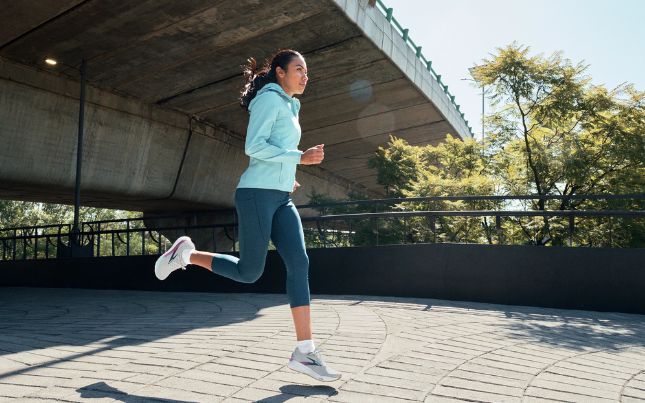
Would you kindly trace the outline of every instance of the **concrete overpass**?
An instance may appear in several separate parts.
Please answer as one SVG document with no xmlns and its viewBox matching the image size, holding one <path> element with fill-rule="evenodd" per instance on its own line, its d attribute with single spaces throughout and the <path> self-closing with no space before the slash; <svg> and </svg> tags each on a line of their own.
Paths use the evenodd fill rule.
<svg viewBox="0 0 645 403">
<path fill-rule="evenodd" d="M 326 143 L 326 161 L 319 167 L 301 167 L 298 179 L 304 185 L 296 200 L 303 203 L 312 190 L 342 197 L 350 188 L 378 195 L 381 191 L 374 172 L 367 167 L 367 158 L 394 133 L 414 144 L 437 144 L 448 132 L 466 138 L 471 136 L 469 128 L 445 89 L 378 7 L 361 0 L 280 0 L 263 2 L 251 0 L 131 1 L 60 0 L 55 2 L 23 1 L 6 3 L 0 13 L 0 198 L 72 203 L 73 198 L 79 93 L 78 67 L 82 59 L 87 60 L 88 78 L 82 182 L 82 204 L 145 211 L 170 211 L 232 206 L 233 189 L 248 160 L 242 151 L 248 117 L 236 102 L 242 80 L 240 66 L 250 55 L 262 60 L 279 47 L 297 48 L 307 57 L 311 83 L 301 101 L 302 150 L 317 143 Z M 61 62 L 54 68 L 43 63 L 50 56 Z"/>
</svg>

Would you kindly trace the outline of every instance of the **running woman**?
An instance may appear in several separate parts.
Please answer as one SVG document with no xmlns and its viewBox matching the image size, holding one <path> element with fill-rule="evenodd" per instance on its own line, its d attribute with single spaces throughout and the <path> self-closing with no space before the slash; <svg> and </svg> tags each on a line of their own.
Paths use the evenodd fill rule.
<svg viewBox="0 0 645 403">
<path fill-rule="evenodd" d="M 278 51 L 264 67 L 258 71 L 255 59 L 250 58 L 244 69 L 245 84 L 241 92 L 240 105 L 250 113 L 244 152 L 250 157 L 249 165 L 241 177 L 234 196 L 239 228 L 239 258 L 223 254 L 198 251 L 189 237 L 183 236 L 176 240 L 170 249 L 156 260 L 155 273 L 158 279 L 164 280 L 175 270 L 193 264 L 239 282 L 250 283 L 256 282 L 263 272 L 270 238 L 284 261 L 287 269 L 286 287 L 297 338 L 297 345 L 288 364 L 289 368 L 308 375 L 320 381 L 334 381 L 342 376 L 325 364 L 312 339 L 310 312 L 310 296 L 308 280 L 309 261 L 306 251 L 301 220 L 290 195 L 299 185 L 295 178 L 297 164 L 310 165 L 320 164 L 324 158 L 324 145 L 320 144 L 303 152 L 297 149 L 301 135 L 299 120 L 300 101 L 293 96 L 304 93 L 308 79 L 306 62 L 299 52 L 289 49 Z"/>
</svg>

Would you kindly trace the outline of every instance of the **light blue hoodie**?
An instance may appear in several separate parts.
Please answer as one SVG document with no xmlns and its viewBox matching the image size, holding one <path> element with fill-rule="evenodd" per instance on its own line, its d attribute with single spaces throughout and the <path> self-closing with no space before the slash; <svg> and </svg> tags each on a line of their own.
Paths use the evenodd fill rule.
<svg viewBox="0 0 645 403">
<path fill-rule="evenodd" d="M 300 103 L 298 99 L 288 96 L 279 84 L 270 83 L 263 86 L 249 105 L 250 116 L 245 143 L 245 152 L 250 158 L 249 166 L 242 175 L 237 188 L 252 188 L 273 189 L 292 192 L 295 181 L 296 168 L 303 153 L 297 149 L 301 136 L 298 114 L 300 109 Z"/>
</svg>

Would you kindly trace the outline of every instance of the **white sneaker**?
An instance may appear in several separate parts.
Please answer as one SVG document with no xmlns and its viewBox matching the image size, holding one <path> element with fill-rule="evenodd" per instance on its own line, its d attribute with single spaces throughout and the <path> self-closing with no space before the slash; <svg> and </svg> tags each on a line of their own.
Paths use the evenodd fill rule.
<svg viewBox="0 0 645 403">
<path fill-rule="evenodd" d="M 155 275 L 160 280 L 164 280 L 174 271 L 180 268 L 186 269 L 182 261 L 181 255 L 184 250 L 189 249 L 195 249 L 195 246 L 189 236 L 182 236 L 175 241 L 170 249 L 157 259 L 155 266 Z"/>
<path fill-rule="evenodd" d="M 340 379 L 341 374 L 327 366 L 322 357 L 319 350 L 313 352 L 308 354 L 305 354 L 301 352 L 296 347 L 287 366 L 293 370 L 310 376 L 320 381 L 330 382 Z"/>
</svg>

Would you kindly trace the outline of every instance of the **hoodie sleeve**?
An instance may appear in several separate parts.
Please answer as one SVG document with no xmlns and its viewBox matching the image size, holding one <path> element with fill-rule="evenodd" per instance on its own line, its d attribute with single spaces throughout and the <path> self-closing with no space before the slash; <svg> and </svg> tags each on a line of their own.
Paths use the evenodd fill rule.
<svg viewBox="0 0 645 403">
<path fill-rule="evenodd" d="M 292 150 L 285 149 L 274 145 L 269 142 L 271 131 L 276 121 L 278 113 L 278 107 L 277 102 L 281 101 L 275 97 L 279 97 L 279 95 L 268 92 L 258 96 L 252 106 L 245 144 L 245 153 L 250 157 L 266 161 L 298 163 L 303 152 L 296 149 Z"/>
</svg>

